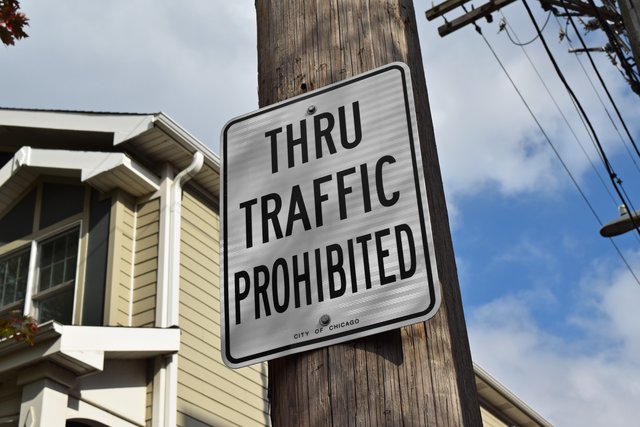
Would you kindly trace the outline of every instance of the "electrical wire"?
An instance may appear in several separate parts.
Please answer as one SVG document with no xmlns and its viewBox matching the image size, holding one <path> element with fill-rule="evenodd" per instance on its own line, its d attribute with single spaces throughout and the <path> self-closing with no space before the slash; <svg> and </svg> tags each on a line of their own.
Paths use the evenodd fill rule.
<svg viewBox="0 0 640 427">
<path fill-rule="evenodd" d="M 637 162 L 634 155 L 629 148 L 618 127 L 613 119 L 609 110 L 605 105 L 603 100 L 599 93 L 594 84 L 579 56 L 576 56 L 576 59 L 586 77 L 588 81 L 611 123 L 618 136 L 630 159 L 639 173 L 640 171 L 640 166 Z M 569 46 L 573 46 L 569 41 Z M 595 141 L 594 144 L 595 147 Z"/>
<path fill-rule="evenodd" d="M 474 22 L 473 24 L 477 33 L 480 35 L 498 63 L 523 103 L 550 147 L 566 172 L 579 193 L 596 219 L 600 226 L 604 225 L 591 203 L 564 161 L 561 156 L 529 105 L 504 65 L 491 45 L 482 32 L 481 28 Z M 612 238 L 608 238 L 625 265 L 639 286 L 640 286 L 640 280 L 631 267 L 618 246 Z"/>
<path fill-rule="evenodd" d="M 604 18 L 595 4 L 593 0 L 587 0 L 587 1 L 593 10 L 599 25 L 606 34 L 612 45 L 627 75 L 630 84 L 635 93 L 636 92 L 640 91 L 640 83 L 636 74 L 627 61 L 620 47 L 619 42 L 612 30 L 608 22 Z"/>
<path fill-rule="evenodd" d="M 601 96 L 594 84 L 592 79 L 589 75 L 580 57 L 577 53 L 575 57 L 583 72 L 605 112 L 617 133 L 621 141 L 625 147 L 633 162 L 637 165 L 633 156 L 624 141 L 624 139 L 613 119 L 607 107 L 605 106 Z M 574 46 L 568 34 L 569 21 L 567 20 L 562 24 L 557 15 L 554 16 L 557 25 L 558 25 L 560 33 L 560 43 L 565 37 L 570 49 L 574 49 Z M 584 27 L 585 23 L 580 20 Z M 639 171 L 640 167 L 638 167 Z"/>
<path fill-rule="evenodd" d="M 576 58 L 584 73 L 599 101 L 617 133 L 622 143 L 635 166 L 640 172 L 640 169 L 637 164 L 633 155 L 629 149 L 609 112 L 604 103 L 600 95 L 596 89 L 591 78 L 589 76 L 582 62 L 577 55 Z M 606 185 L 605 186 L 607 192 L 617 208 L 617 204 L 611 193 Z M 640 244 L 640 237 L 638 234 L 634 234 L 636 239 Z M 604 183 L 599 173 L 598 175 L 601 181 L 604 185 Z M 560 23 L 556 18 L 559 27 L 562 27 Z M 629 200 L 629 197 L 625 191 L 625 195 Z M 569 45 L 572 46 L 571 42 L 569 40 Z M 579 116 L 581 119 L 583 118 Z M 584 125 L 584 119 L 583 122 Z"/>
<path fill-rule="evenodd" d="M 622 203 L 629 213 L 629 217 L 636 232 L 640 235 L 640 229 L 637 224 L 633 214 L 635 211 L 630 209 L 630 204 L 625 198 L 620 189 L 622 182 L 613 169 L 611 164 L 608 159 L 593 127 L 584 109 L 571 88 L 549 48 L 537 22 L 526 0 L 522 0 L 529 16 L 540 37 L 542 43 L 548 56 L 551 61 L 556 72 L 569 94 L 575 101 L 581 113 L 584 117 L 593 135 L 601 155 L 604 164 L 616 192 Z"/>
<path fill-rule="evenodd" d="M 591 158 L 586 151 L 582 143 L 553 95 L 531 58 L 522 44 L 520 47 L 539 80 L 545 89 L 551 100 L 567 126 L 584 155 L 587 159 L 592 169 L 597 176 L 603 187 L 611 199 L 614 205 L 617 207 L 616 201 L 608 186 L 606 184 L 602 176 L 596 167 Z M 515 31 L 504 14 L 501 9 L 500 12 L 506 25 L 505 29 L 510 28 L 518 42 L 519 39 Z M 591 138 L 591 136 L 587 128 L 587 133 Z"/>
<path fill-rule="evenodd" d="M 567 14 L 567 18 L 575 32 L 581 44 L 585 50 L 593 69 L 596 74 L 620 121 L 636 153 L 640 158 L 640 151 L 625 122 L 618 108 L 616 103 L 613 99 L 610 92 L 607 87 L 586 45 L 571 16 L 565 6 L 564 10 Z"/>
<path fill-rule="evenodd" d="M 515 45 L 521 47 L 528 45 L 536 41 L 539 37 L 537 34 L 535 37 L 530 40 L 526 42 L 520 42 L 518 37 L 516 35 L 516 41 L 512 38 L 510 33 L 508 27 L 510 27 L 507 22 L 507 26 L 504 27 L 506 33 L 511 42 Z M 547 16 L 547 18 L 544 24 L 543 25 L 542 30 L 543 32 L 550 20 L 551 14 L 552 16 L 552 11 L 550 10 Z M 503 15 L 501 9 L 500 12 L 504 19 L 504 13 Z M 506 23 L 506 19 L 505 17 L 505 21 Z M 514 35 L 515 37 L 515 32 Z"/>
</svg>

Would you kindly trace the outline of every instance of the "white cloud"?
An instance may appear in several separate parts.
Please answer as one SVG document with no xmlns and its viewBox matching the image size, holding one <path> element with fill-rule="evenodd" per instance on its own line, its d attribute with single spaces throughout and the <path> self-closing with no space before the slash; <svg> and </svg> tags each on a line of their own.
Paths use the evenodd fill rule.
<svg viewBox="0 0 640 427">
<path fill-rule="evenodd" d="M 55 2 L 29 2 L 22 5 L 31 22 L 28 31 L 30 37 L 5 50 L 0 57 L 3 78 L 12 82 L 3 87 L 1 106 L 8 107 L 134 112 L 146 113 L 164 111 L 189 131 L 218 152 L 219 133 L 224 123 L 235 116 L 257 109 L 256 46 L 255 12 L 252 1 L 226 2 L 203 0 L 180 2 L 165 0 L 147 0 L 93 3 L 79 0 L 68 0 Z"/>
<path fill-rule="evenodd" d="M 516 196 L 531 193 L 552 194 L 564 188 L 574 191 L 567 175 L 493 56 L 479 35 L 469 26 L 443 38 L 436 34 L 437 23 L 424 23 L 421 31 L 426 74 L 444 182 L 451 200 L 470 194 L 477 194 L 492 186 L 506 196 Z M 504 32 L 497 35 L 497 23 L 489 24 L 482 22 L 483 31 L 563 159 L 579 182 L 590 168 L 589 162 L 559 114 L 521 49 L 511 44 Z M 575 57 L 567 52 L 568 44 L 558 44 L 556 37 L 558 26 L 553 18 L 544 34 L 563 71 L 586 110 L 610 156 L 623 151 L 620 141 Z M 537 41 L 526 47 L 527 51 L 591 159 L 598 165 L 598 158 L 585 128 L 538 41 Z M 629 125 L 637 127 L 637 121 L 632 120 L 640 111 L 635 95 L 630 95 L 625 82 L 604 55 L 594 58 Z M 529 39 L 534 33 L 530 22 L 523 15 L 521 5 L 504 8 L 514 27 L 518 29 L 521 39 Z M 583 57 L 583 62 L 591 74 L 589 62 Z M 541 18 L 545 15 L 536 8 Z M 605 101 L 612 115 L 613 110 Z M 594 75 L 592 80 L 599 86 Z"/>
<path fill-rule="evenodd" d="M 533 263 L 546 265 L 554 262 L 554 257 L 550 251 L 539 243 L 534 241 L 529 237 L 524 236 L 516 244 L 507 251 L 497 256 L 493 261 L 497 263 L 511 262 L 514 263 Z"/>
<path fill-rule="evenodd" d="M 31 20 L 30 37 L 0 52 L 0 65 L 4 82 L 0 105 L 10 107 L 152 112 L 163 110 L 194 135 L 217 151 L 219 131 L 228 119 L 257 108 L 256 27 L 254 1 L 168 0 L 138 0 L 134 2 L 89 2 L 82 0 L 23 2 L 23 8 Z M 535 323 L 532 306 L 563 303 L 542 286 L 518 295 L 497 297 L 493 303 L 476 309 L 467 307 L 474 356 L 485 368 L 543 414 L 560 425 L 619 425 L 640 416 L 634 401 L 640 401 L 638 356 L 640 349 L 637 309 L 639 288 L 621 272 L 604 263 L 594 268 L 583 282 L 581 307 L 569 307 L 567 322 L 584 333 L 580 339 L 551 334 Z M 425 22 L 419 2 L 415 2 L 427 79 L 444 181 L 450 202 L 448 209 L 454 225 L 461 227 L 477 220 L 451 202 L 469 195 L 481 197 L 487 188 L 495 189 L 508 198 L 535 193 L 555 196 L 571 184 L 481 38 L 469 27 L 442 39 L 437 35 L 436 24 Z M 521 51 L 510 44 L 504 34 L 496 35 L 497 24 L 482 24 L 485 32 L 563 156 L 579 179 L 589 165 L 559 117 Z M 589 152 L 594 150 L 540 47 L 536 42 L 529 51 Z M 640 104 L 634 96 L 622 96 L 628 89 L 614 68 L 600 58 L 598 63 L 629 125 L 639 128 Z M 547 33 L 562 66 L 583 99 L 591 90 L 575 60 L 566 53 L 566 45 L 556 46 L 553 32 Z M 592 94 L 584 104 L 600 130 L 604 129 L 606 146 L 616 153 L 623 150 L 597 99 Z M 546 260 L 532 240 L 522 242 L 510 263 Z M 522 7 L 515 4 L 504 9 L 513 15 L 522 40 L 533 35 L 530 24 L 515 12 Z M 462 286 L 472 282 L 472 264 L 459 261 Z"/>
<path fill-rule="evenodd" d="M 640 300 L 640 288 L 626 269 L 611 263 L 599 262 L 587 273 L 580 286 L 578 306 L 567 308 L 567 323 L 579 327 L 579 334 L 570 337 L 552 334 L 542 329 L 533 318 L 537 297 L 531 293 L 500 297 L 488 304 L 472 310 L 469 323 L 471 344 L 474 360 L 550 421 L 559 426 L 626 426 L 640 417 L 640 360 L 640 318 L 637 314 L 637 307 Z M 632 266 L 640 264 L 640 252 L 626 254 Z"/>
</svg>

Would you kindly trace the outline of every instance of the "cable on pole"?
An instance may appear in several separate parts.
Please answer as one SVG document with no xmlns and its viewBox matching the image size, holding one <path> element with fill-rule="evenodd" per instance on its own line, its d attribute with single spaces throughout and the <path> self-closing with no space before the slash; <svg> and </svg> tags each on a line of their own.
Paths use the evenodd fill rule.
<svg viewBox="0 0 640 427">
<path fill-rule="evenodd" d="M 562 166 L 598 223 L 601 227 L 604 225 L 591 203 L 575 178 L 548 135 L 544 129 L 519 89 L 495 51 L 492 46 L 482 32 L 482 30 L 475 21 L 473 24 L 477 33 L 480 35 L 498 63 L 531 116 Z M 612 238 L 608 238 L 637 284 L 640 286 L 640 280 L 633 270 L 620 249 Z"/>
<path fill-rule="evenodd" d="M 626 124 L 626 123 L 621 114 L 607 87 L 594 61 L 590 52 L 586 50 L 586 53 L 594 71 L 596 74 L 620 121 L 638 157 L 640 157 L 640 151 Z M 587 49 L 585 42 L 577 28 L 574 21 L 570 15 L 568 15 L 567 18 L 578 38 L 583 48 Z M 569 11 L 565 8 L 564 8 L 565 12 Z"/>
<path fill-rule="evenodd" d="M 503 17 L 500 22 L 499 27 L 499 32 L 504 30 L 512 44 L 521 47 L 528 45 L 536 41 L 540 36 L 536 35 L 530 40 L 526 42 L 520 42 L 516 35 L 516 40 L 513 39 L 509 31 L 509 26 L 504 15 L 500 10 Z M 553 11 L 549 10 L 546 20 L 542 27 L 543 32 L 549 22 L 551 16 Z"/>
<path fill-rule="evenodd" d="M 598 138 L 594 128 L 585 111 L 561 70 L 551 51 L 529 6 L 526 0 L 522 0 L 529 16 L 535 28 L 539 35 L 547 55 L 551 61 L 556 72 L 572 99 L 573 98 L 590 129 L 593 135 L 601 155 L 604 164 L 616 192 L 622 203 L 628 212 L 635 212 L 630 209 L 630 205 L 625 198 L 619 187 L 622 183 L 614 171 Z M 634 219 L 632 214 L 630 218 L 636 232 L 640 235 L 640 230 L 636 221 Z"/>
<path fill-rule="evenodd" d="M 573 128 L 544 80 L 527 51 L 522 45 L 520 47 L 522 51 L 548 95 L 567 126 L 584 155 L 587 159 L 592 169 L 595 173 L 603 187 L 613 202 L 614 206 L 618 206 L 614 197 L 601 174 L 596 167 L 593 161 L 587 152 Z M 512 31 L 516 41 L 520 41 L 515 31 L 503 13 L 500 11 L 502 18 L 506 24 L 506 26 Z M 583 121 L 587 134 L 593 141 L 592 137 Z M 578 113 L 578 117 L 582 118 Z"/>
<path fill-rule="evenodd" d="M 621 65 L 626 72 L 628 81 L 633 91 L 640 95 L 640 82 L 637 75 L 629 64 L 620 47 L 620 41 L 613 32 L 609 24 L 603 16 L 599 9 L 596 6 L 593 0 L 586 0 L 593 9 L 594 13 L 599 25 L 606 34 L 613 48 L 621 63 Z"/>
</svg>

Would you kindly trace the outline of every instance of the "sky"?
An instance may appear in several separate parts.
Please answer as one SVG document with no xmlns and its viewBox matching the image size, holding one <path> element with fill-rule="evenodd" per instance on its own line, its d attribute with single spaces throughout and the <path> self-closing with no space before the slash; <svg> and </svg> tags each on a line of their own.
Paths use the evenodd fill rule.
<svg viewBox="0 0 640 427">
<path fill-rule="evenodd" d="M 640 316 L 640 285 L 622 260 L 640 277 L 640 240 L 634 232 L 609 240 L 599 236 L 600 221 L 605 223 L 617 217 L 616 195 L 592 142 L 538 40 L 519 48 L 499 29 L 500 13 L 494 14 L 493 23 L 479 22 L 484 34 L 592 207 L 591 211 L 480 35 L 470 26 L 441 39 L 436 30 L 443 20 L 427 22 L 423 13 L 432 3 L 415 1 L 415 5 L 430 100 L 473 359 L 542 416 L 558 426 L 625 426 L 640 417 Z M 58 0 L 54 2 L 23 1 L 23 9 L 30 20 L 29 37 L 12 47 L 0 47 L 0 107 L 152 113 L 163 111 L 214 151 L 219 153 L 219 134 L 229 119 L 257 109 L 256 20 L 253 1 L 191 0 L 187 2 L 152 0 L 97 2 Z M 559 41 L 560 24 L 552 16 L 543 31 L 556 59 L 588 115 L 631 202 L 640 205 L 640 157 L 632 153 L 629 142 L 586 57 L 568 53 L 567 39 Z M 602 53 L 595 53 L 595 61 L 634 139 L 640 141 L 640 98 L 631 92 L 618 71 Z M 528 42 L 536 35 L 520 1 L 503 8 L 512 38 Z M 541 26 L 547 16 L 536 1 L 529 2 Z M 589 46 L 602 46 L 602 37 L 592 33 L 586 39 Z M 570 42 L 577 46 L 577 37 L 568 29 Z"/>
</svg>

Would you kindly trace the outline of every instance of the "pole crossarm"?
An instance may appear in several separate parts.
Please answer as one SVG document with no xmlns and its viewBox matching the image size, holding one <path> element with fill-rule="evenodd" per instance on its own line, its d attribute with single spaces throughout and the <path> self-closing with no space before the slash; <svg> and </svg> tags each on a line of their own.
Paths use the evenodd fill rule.
<svg viewBox="0 0 640 427">
<path fill-rule="evenodd" d="M 426 18 L 430 21 L 445 14 L 466 3 L 471 0 L 446 0 L 446 1 L 437 5 L 430 9 L 425 12 Z"/>
<path fill-rule="evenodd" d="M 627 81 L 634 92 L 640 95 L 640 86 L 638 70 L 640 62 L 640 14 L 632 3 L 639 0 L 617 0 L 620 10 L 616 8 L 614 1 L 603 1 L 603 6 L 597 6 L 593 0 L 539 0 L 543 10 L 550 10 L 557 16 L 570 18 L 574 16 L 591 18 L 585 25 L 585 29 L 591 30 L 598 27 L 604 31 L 610 42 L 603 49 L 595 48 L 588 51 L 601 51 L 606 52 L 614 63 L 618 60 Z M 442 16 L 446 22 L 437 29 L 441 38 L 484 17 L 490 22 L 492 13 L 511 3 L 516 0 L 491 0 L 476 9 L 472 4 L 470 12 L 463 5 L 471 0 L 446 0 L 425 12 L 427 20 L 431 21 L 438 17 Z M 466 13 L 450 21 L 443 16 L 457 7 L 462 7 Z M 632 58 L 625 55 L 630 49 L 633 53 Z M 572 54 L 583 50 L 572 50 Z M 624 36 L 630 41 L 625 42 Z"/>
<path fill-rule="evenodd" d="M 438 28 L 439 35 L 443 37 L 481 18 L 485 17 L 507 5 L 514 2 L 516 0 L 492 0 L 487 3 L 466 13 L 450 22 L 445 19 L 446 23 Z M 593 16 L 597 13 L 590 4 L 581 0 L 540 0 L 543 7 L 549 7 L 553 6 L 567 9 L 584 16 Z M 425 12 L 427 20 L 431 21 L 465 4 L 471 0 L 447 0 L 435 6 Z M 616 24 L 622 23 L 622 16 L 615 11 L 604 6 L 596 8 L 598 13 L 607 20 Z"/>
<path fill-rule="evenodd" d="M 490 2 L 472 10 L 469 12 L 451 21 L 446 23 L 438 28 L 438 32 L 442 38 L 443 37 L 467 25 L 472 23 L 481 18 L 485 17 L 507 5 L 512 3 L 516 0 L 491 0 Z"/>
</svg>

